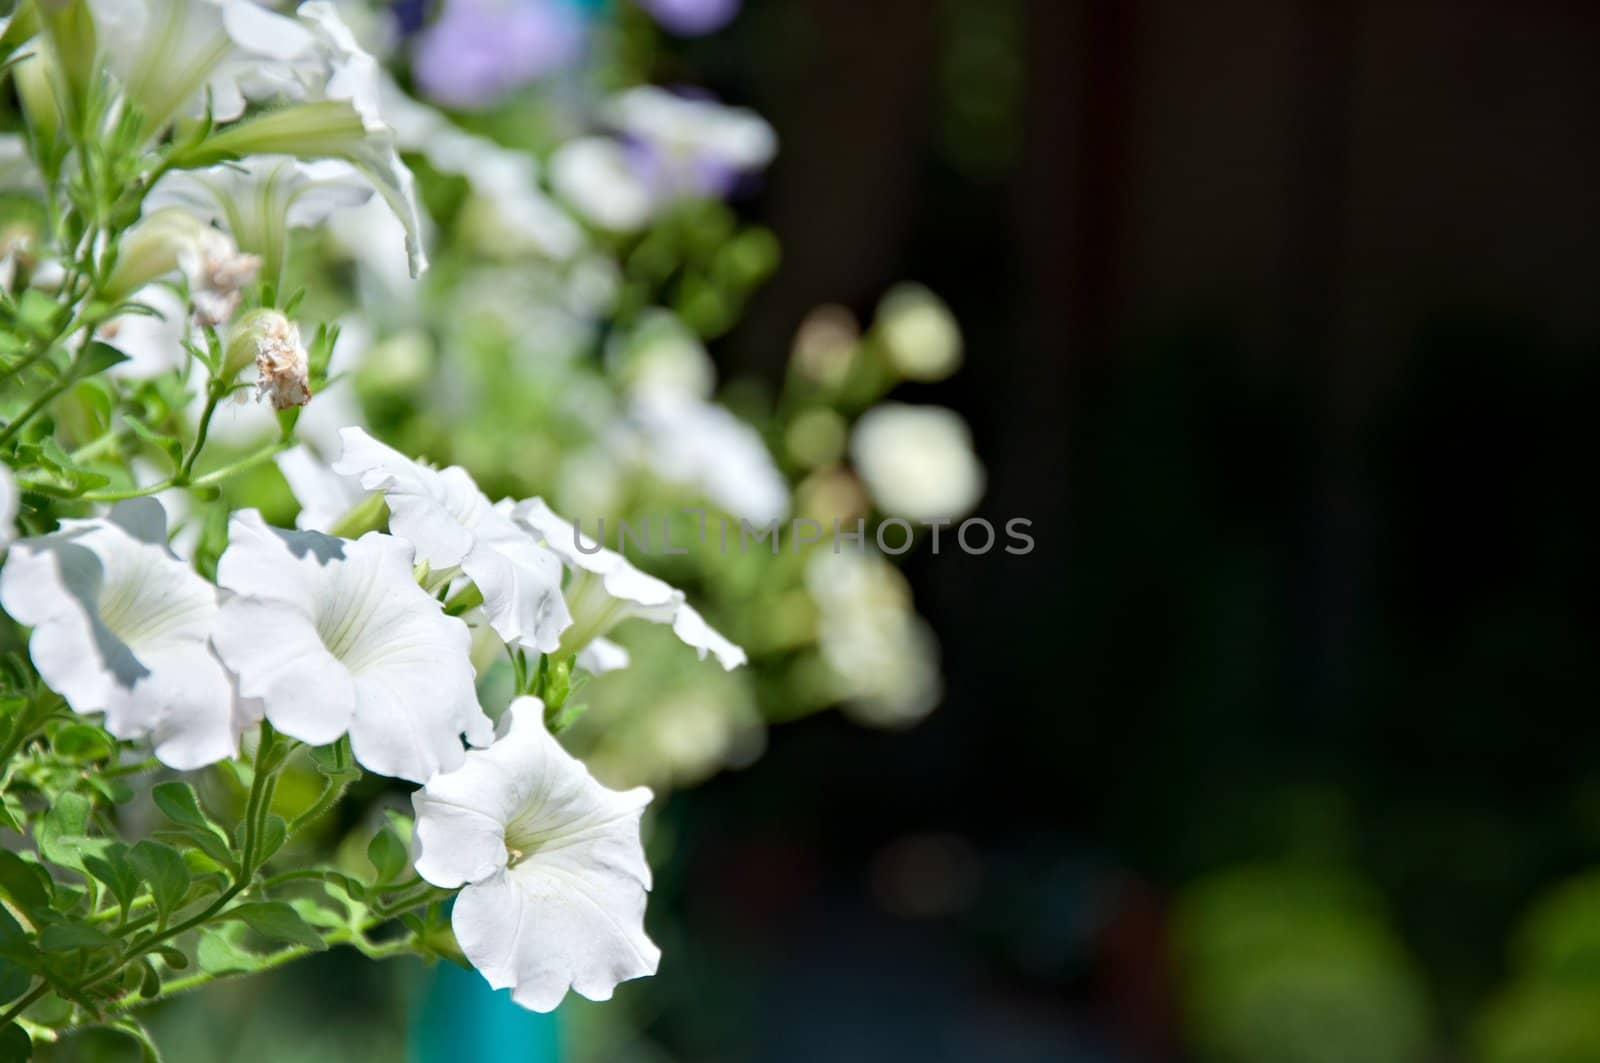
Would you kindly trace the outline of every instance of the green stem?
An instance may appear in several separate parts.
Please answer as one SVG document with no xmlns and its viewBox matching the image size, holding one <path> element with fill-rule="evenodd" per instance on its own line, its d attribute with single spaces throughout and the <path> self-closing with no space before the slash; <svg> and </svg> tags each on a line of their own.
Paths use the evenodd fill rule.
<svg viewBox="0 0 1600 1063">
<path fill-rule="evenodd" d="M 198 426 L 195 442 L 173 478 L 173 483 L 180 485 L 187 483 L 191 476 L 194 465 L 205 445 L 214 413 L 225 389 L 219 389 L 214 380 L 207 389 L 207 399 Z"/>
<path fill-rule="evenodd" d="M 0 1016 L 0 1027 L 8 1024 L 19 1016 L 28 1007 L 47 993 L 50 987 L 48 982 L 41 982 Z"/>
<path fill-rule="evenodd" d="M 279 440 L 243 458 L 200 476 L 187 481 L 187 487 L 205 487 L 215 485 L 230 476 L 268 460 L 291 445 L 290 441 Z M 176 486 L 184 486 L 175 476 L 144 487 L 122 489 L 90 491 L 78 497 L 88 501 L 115 501 L 155 494 Z"/>
</svg>

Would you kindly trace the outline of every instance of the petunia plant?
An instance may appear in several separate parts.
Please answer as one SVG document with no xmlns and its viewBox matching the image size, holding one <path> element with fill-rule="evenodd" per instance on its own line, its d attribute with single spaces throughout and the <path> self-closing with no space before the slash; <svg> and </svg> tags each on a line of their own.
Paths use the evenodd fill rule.
<svg viewBox="0 0 1600 1063">
<path fill-rule="evenodd" d="M 573 695 L 586 677 L 628 659 L 605 635 L 630 616 L 666 624 L 695 651 L 733 669 L 745 658 L 671 587 L 613 553 L 577 550 L 578 533 L 538 498 L 490 500 L 464 469 L 416 461 L 352 424 L 313 425 L 343 409 L 331 398 L 342 323 L 306 316 L 318 303 L 295 260 L 303 233 L 373 208 L 395 241 L 365 249 L 413 279 L 426 269 L 423 211 L 401 151 L 467 143 L 500 165 L 464 170 L 547 246 L 582 231 L 537 188 L 534 161 L 451 129 L 401 93 L 328 3 L 312 2 L 287 15 L 241 0 L 38 0 L 21 4 L 0 31 L 0 49 L 19 109 L 6 149 L 21 177 L 5 201 L 5 267 L 0 282 L 0 818 L 0 1060 L 90 1026 L 114 1027 L 158 1054 L 139 1018 L 144 1006 L 217 979 L 261 971 L 336 945 L 378 958 L 407 953 L 468 963 L 524 1006 L 548 1011 L 570 990 L 605 1000 L 620 981 L 654 973 L 660 955 L 642 925 L 650 876 L 639 833 L 649 789 L 608 790 L 554 736 L 582 711 Z M 329 814 L 365 776 L 416 788 L 413 817 L 392 812 L 369 826 L 365 863 L 352 867 L 326 845 Z M 252 480 L 276 466 L 303 497 L 296 527 L 277 526 L 249 504 Z M 510 703 L 487 711 L 479 686 L 500 660 L 511 676 Z M 307 435 L 339 445 L 326 459 L 299 443 Z"/>
</svg>

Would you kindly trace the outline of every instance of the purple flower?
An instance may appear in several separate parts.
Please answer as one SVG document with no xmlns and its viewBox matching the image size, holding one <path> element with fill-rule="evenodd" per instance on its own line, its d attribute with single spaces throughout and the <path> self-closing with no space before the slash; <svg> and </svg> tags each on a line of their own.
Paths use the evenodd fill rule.
<svg viewBox="0 0 1600 1063">
<path fill-rule="evenodd" d="M 581 16 L 563 0 L 447 0 L 440 18 L 418 36 L 414 54 L 414 75 L 421 90 L 435 101 L 449 107 L 469 109 L 491 105 L 515 89 L 571 64 L 579 55 L 583 41 Z"/>
<path fill-rule="evenodd" d="M 696 36 L 711 33 L 725 26 L 739 11 L 742 0 L 639 0 L 642 7 L 667 31 L 684 36 Z"/>
</svg>

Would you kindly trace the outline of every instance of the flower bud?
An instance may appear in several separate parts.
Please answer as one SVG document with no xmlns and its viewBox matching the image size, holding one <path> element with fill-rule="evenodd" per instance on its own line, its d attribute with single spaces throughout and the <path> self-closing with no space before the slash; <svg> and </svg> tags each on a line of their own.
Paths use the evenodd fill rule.
<svg viewBox="0 0 1600 1063">
<path fill-rule="evenodd" d="M 119 258 L 105 289 L 107 299 L 121 299 L 152 281 L 175 270 L 181 270 L 188 282 L 196 320 L 202 326 L 216 326 L 229 320 L 238 306 L 241 289 L 255 279 L 262 262 L 257 255 L 241 253 L 229 236 L 176 207 L 153 212 L 127 233 Z"/>
<path fill-rule="evenodd" d="M 276 310 L 260 309 L 245 315 L 226 348 L 221 378 L 230 382 L 253 360 L 257 368 L 256 399 L 268 398 L 277 411 L 308 404 L 311 398 L 308 356 L 296 325 Z"/>
<path fill-rule="evenodd" d="M 51 43 L 69 94 L 70 114 L 82 115 L 97 74 L 95 23 L 86 0 L 38 0 L 36 5 L 47 36 Z"/>
<path fill-rule="evenodd" d="M 947 378 L 959 365 L 962 358 L 962 338 L 959 327 L 943 301 L 921 285 L 903 284 L 890 291 L 880 303 L 876 322 L 889 362 L 906 379 L 931 382 Z"/>
<path fill-rule="evenodd" d="M 35 46 L 31 52 L 18 60 L 13 68 L 13 78 L 23 113 L 34 138 L 46 155 L 54 155 L 59 142 L 65 102 L 59 89 L 59 72 L 55 59 L 49 50 Z"/>
</svg>

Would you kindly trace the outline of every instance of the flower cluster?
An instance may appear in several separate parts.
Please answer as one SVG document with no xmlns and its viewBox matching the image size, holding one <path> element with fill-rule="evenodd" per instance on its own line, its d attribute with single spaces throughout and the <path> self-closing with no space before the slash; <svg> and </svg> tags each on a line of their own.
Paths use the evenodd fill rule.
<svg viewBox="0 0 1600 1063">
<path fill-rule="evenodd" d="M 0 28 L 0 70 L 13 78 L 23 128 L 0 137 L 0 824 L 23 839 L 0 858 L 0 1047 L 105 1023 L 147 1041 L 136 1008 L 216 978 L 263 969 L 327 945 L 462 961 L 527 1008 L 553 1009 L 569 990 L 600 1001 L 659 963 L 643 920 L 651 879 L 640 834 L 652 796 L 760 755 L 767 723 L 844 703 L 877 726 L 914 722 L 937 700 L 936 647 L 889 562 L 874 557 L 868 575 L 808 559 L 641 558 L 590 540 L 576 518 L 700 512 L 756 523 L 966 515 L 984 482 L 964 425 L 949 411 L 880 402 L 898 382 L 940 380 L 960 363 L 960 335 L 938 299 L 916 287 L 892 292 L 869 331 L 832 307 L 801 328 L 782 393 L 769 405 L 722 394 L 707 343 L 726 334 L 778 259 L 773 237 L 729 206 L 776 157 L 776 134 L 756 113 L 636 77 L 603 99 L 551 92 L 537 127 L 561 134 L 515 147 L 461 128 L 382 67 L 385 53 L 411 56 L 411 86 L 447 106 L 486 108 L 602 46 L 576 5 L 451 1 L 408 36 L 383 7 L 312 0 L 287 13 L 247 0 L 25 0 Z M 685 36 L 719 29 L 738 0 L 649 0 L 625 12 Z M 363 774 L 412 790 L 410 815 L 379 816 Z M 330 810 L 344 801 L 372 837 L 355 866 Z"/>
</svg>

